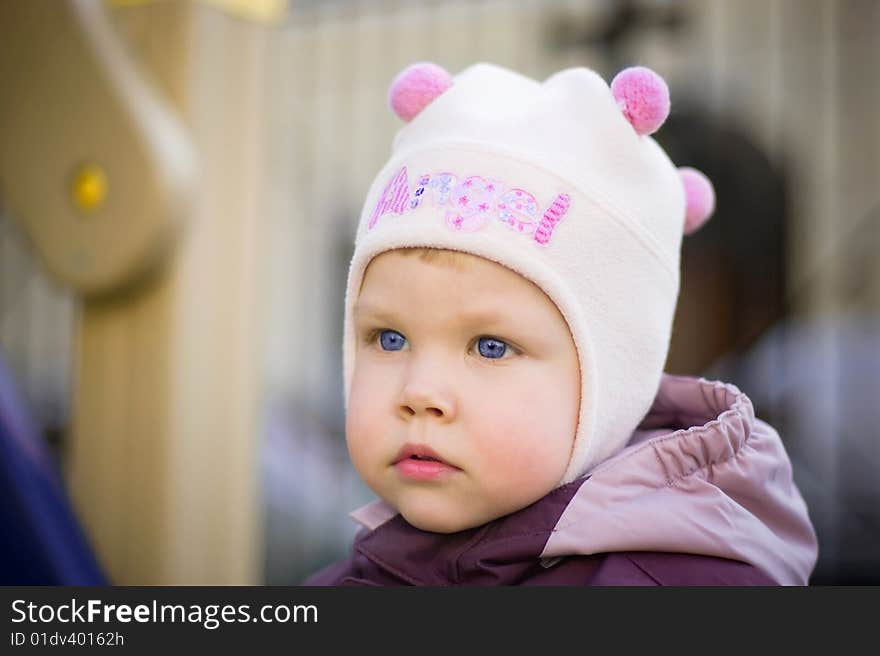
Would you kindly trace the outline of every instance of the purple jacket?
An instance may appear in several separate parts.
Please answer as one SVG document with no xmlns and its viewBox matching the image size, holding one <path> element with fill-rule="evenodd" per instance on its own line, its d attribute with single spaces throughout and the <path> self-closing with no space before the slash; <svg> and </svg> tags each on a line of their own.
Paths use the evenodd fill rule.
<svg viewBox="0 0 880 656">
<path fill-rule="evenodd" d="M 329 566 L 306 580 L 303 585 L 806 585 L 817 558 L 817 540 L 803 500 L 792 479 L 791 465 L 777 431 L 755 417 L 751 400 L 732 384 L 664 374 L 655 402 L 624 450 L 594 468 L 587 476 L 555 490 L 532 505 L 481 526 L 451 534 L 430 533 L 412 527 L 388 505 L 378 500 L 351 514 L 364 528 L 357 535 L 350 559 Z"/>
</svg>

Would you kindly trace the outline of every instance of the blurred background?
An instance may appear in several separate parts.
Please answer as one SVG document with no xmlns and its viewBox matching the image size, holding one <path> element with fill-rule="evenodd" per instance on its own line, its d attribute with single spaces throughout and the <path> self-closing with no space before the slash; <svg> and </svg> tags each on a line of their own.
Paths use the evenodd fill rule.
<svg viewBox="0 0 880 656">
<path fill-rule="evenodd" d="M 657 137 L 676 164 L 703 169 L 715 183 L 719 207 L 712 221 L 683 243 L 681 293 L 666 371 L 732 381 L 752 398 L 758 415 L 780 430 L 821 543 L 813 584 L 880 584 L 880 7 L 878 0 L 202 0 L 4 0 L 0 5 L 0 426 L 4 582 L 154 584 L 296 584 L 315 569 L 346 554 L 356 528 L 346 513 L 372 498 L 348 462 L 344 444 L 341 347 L 343 291 L 356 223 L 369 183 L 387 157 L 398 120 L 385 105 L 388 85 L 400 68 L 427 59 L 455 73 L 477 61 L 493 61 L 541 80 L 566 66 L 590 66 L 609 80 L 626 65 L 648 64 L 669 82 L 673 110 Z"/>
</svg>

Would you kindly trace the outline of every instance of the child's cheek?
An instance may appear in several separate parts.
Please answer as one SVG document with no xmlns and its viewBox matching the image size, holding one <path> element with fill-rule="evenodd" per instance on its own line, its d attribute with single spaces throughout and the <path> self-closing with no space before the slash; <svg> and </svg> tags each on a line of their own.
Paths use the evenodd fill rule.
<svg viewBox="0 0 880 656">
<path fill-rule="evenodd" d="M 540 454 L 538 449 L 536 435 L 542 431 L 540 418 L 527 407 L 532 402 L 527 394 L 520 395 L 507 390 L 506 394 L 494 394 L 480 403 L 479 410 L 474 413 L 474 422 L 468 426 L 468 432 L 480 436 L 475 445 L 483 457 L 498 465 L 520 466 L 530 458 Z"/>
<path fill-rule="evenodd" d="M 377 438 L 382 433 L 381 418 L 382 399 L 376 394 L 381 387 L 372 384 L 367 372 L 360 371 L 356 368 L 352 383 L 348 410 L 346 414 L 346 438 L 349 450 L 356 465 L 373 456 L 375 451 L 381 448 L 382 444 Z"/>
<path fill-rule="evenodd" d="M 490 462 L 501 471 L 543 472 L 548 469 L 554 471 L 567 463 L 576 426 L 577 404 L 570 395 L 552 388 L 557 376 L 532 376 L 527 377 L 519 384 L 510 384 L 483 400 L 475 433 L 482 435 L 478 449 L 483 460 Z"/>
<path fill-rule="evenodd" d="M 536 425 L 532 421 L 513 422 L 501 430 L 493 430 L 484 454 L 494 466 L 502 470 L 514 472 L 531 471 L 542 468 L 552 457 L 551 444 L 552 440 L 547 440 L 546 428 Z"/>
</svg>

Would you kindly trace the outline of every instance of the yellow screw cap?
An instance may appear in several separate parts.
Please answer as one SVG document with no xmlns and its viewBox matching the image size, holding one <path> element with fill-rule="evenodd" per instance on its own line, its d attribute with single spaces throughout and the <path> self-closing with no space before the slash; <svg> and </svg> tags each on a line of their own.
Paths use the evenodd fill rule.
<svg viewBox="0 0 880 656">
<path fill-rule="evenodd" d="M 107 177 L 102 168 L 93 164 L 89 164 L 80 167 L 75 173 L 71 187 L 71 195 L 76 208 L 84 212 L 90 212 L 98 209 L 106 198 L 108 185 Z"/>
</svg>

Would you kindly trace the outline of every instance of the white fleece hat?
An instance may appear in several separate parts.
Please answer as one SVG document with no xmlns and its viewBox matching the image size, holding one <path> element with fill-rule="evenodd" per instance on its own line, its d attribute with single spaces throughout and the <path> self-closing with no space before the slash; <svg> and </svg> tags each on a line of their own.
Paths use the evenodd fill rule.
<svg viewBox="0 0 880 656">
<path fill-rule="evenodd" d="M 347 410 L 355 361 L 353 310 L 367 265 L 379 253 L 397 248 L 426 247 L 463 251 L 500 263 L 538 285 L 558 307 L 573 336 L 581 372 L 581 403 L 573 451 L 561 485 L 574 480 L 623 447 L 653 403 L 667 355 L 679 287 L 679 253 L 683 233 L 695 231 L 714 210 L 714 192 L 707 178 L 693 169 L 677 169 L 650 135 L 668 116 L 669 98 L 665 81 L 647 68 L 635 67 L 621 72 L 609 87 L 597 73 L 585 68 L 566 69 L 540 82 L 499 66 L 479 62 L 453 77 L 434 63 L 417 63 L 403 70 L 391 84 L 389 99 L 393 110 L 407 123 L 396 133 L 390 158 L 371 185 L 360 219 L 347 281 L 343 348 L 345 405 Z"/>
</svg>

